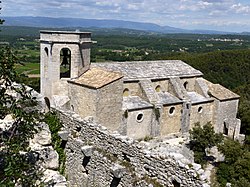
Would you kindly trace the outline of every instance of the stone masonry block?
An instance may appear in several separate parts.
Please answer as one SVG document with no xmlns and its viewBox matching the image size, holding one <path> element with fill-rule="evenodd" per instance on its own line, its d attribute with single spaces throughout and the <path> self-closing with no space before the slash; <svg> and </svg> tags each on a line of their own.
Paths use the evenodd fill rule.
<svg viewBox="0 0 250 187">
<path fill-rule="evenodd" d="M 91 157 L 92 156 L 94 147 L 92 146 L 84 146 L 80 148 L 82 149 L 81 150 L 83 154 L 87 157 Z"/>
<path fill-rule="evenodd" d="M 111 168 L 111 172 L 114 176 L 114 177 L 118 178 L 122 178 L 124 175 L 126 171 L 125 167 L 122 166 L 118 164 L 116 164 Z"/>
<path fill-rule="evenodd" d="M 68 137 L 70 133 L 69 131 L 59 131 L 58 134 L 58 136 L 60 136 L 62 140 L 67 141 L 68 139 Z"/>
</svg>

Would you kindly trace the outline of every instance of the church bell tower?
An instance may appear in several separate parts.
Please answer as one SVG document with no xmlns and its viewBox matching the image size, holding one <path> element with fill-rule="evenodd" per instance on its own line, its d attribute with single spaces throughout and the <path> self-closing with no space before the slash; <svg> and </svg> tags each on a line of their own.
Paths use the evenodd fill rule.
<svg viewBox="0 0 250 187">
<path fill-rule="evenodd" d="M 68 80 L 79 77 L 90 68 L 90 49 L 92 41 L 91 40 L 91 33 L 86 32 L 70 31 L 40 31 L 40 72 L 41 94 L 49 99 L 51 99 L 53 95 L 68 96 Z"/>
</svg>

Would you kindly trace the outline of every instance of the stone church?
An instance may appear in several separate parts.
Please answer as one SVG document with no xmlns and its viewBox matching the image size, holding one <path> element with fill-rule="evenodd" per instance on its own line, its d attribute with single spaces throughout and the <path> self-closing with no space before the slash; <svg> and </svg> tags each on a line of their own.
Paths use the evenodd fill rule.
<svg viewBox="0 0 250 187">
<path fill-rule="evenodd" d="M 94 120 L 112 131 L 138 139 L 147 137 L 164 136 L 171 134 L 179 134 L 186 133 L 198 122 L 203 125 L 210 121 L 214 127 L 216 132 L 220 132 L 235 139 L 240 138 L 240 120 L 236 118 L 239 99 L 238 95 L 218 84 L 214 84 L 202 78 L 203 74 L 182 61 L 178 60 L 143 61 L 121 62 L 90 63 L 91 33 L 84 32 L 60 31 L 40 31 L 41 53 L 41 93 L 52 106 L 73 111 L 83 117 L 93 116 Z"/>
</svg>

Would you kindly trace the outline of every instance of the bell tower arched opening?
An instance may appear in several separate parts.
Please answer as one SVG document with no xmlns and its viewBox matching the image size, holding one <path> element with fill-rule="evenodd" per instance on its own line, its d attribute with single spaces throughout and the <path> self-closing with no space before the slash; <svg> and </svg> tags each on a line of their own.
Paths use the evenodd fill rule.
<svg viewBox="0 0 250 187">
<path fill-rule="evenodd" d="M 71 53 L 70 49 L 66 48 L 62 48 L 60 52 L 60 63 L 61 61 L 60 68 L 60 78 L 70 78 L 71 70 Z"/>
</svg>

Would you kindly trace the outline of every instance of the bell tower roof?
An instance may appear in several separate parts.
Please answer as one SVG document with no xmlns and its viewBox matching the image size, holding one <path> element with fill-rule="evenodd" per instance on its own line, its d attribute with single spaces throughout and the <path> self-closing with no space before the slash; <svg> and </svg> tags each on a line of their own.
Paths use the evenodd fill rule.
<svg viewBox="0 0 250 187">
<path fill-rule="evenodd" d="M 78 44 L 85 43 L 92 43 L 91 38 L 91 33 L 89 32 L 81 32 L 77 30 L 75 31 L 55 31 L 45 30 L 41 30 L 40 33 L 40 40 L 41 42 L 58 43 L 80 43 Z"/>
</svg>

